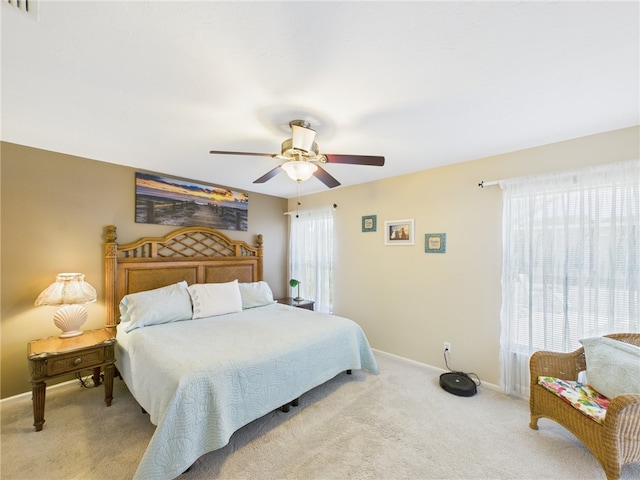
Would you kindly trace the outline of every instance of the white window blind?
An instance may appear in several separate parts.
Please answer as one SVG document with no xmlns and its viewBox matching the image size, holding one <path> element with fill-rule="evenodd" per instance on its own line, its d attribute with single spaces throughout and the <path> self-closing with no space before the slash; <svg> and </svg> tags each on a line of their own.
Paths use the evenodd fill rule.
<svg viewBox="0 0 640 480">
<path fill-rule="evenodd" d="M 503 192 L 503 251 L 501 331 L 501 385 L 507 393 L 525 396 L 529 393 L 528 363 L 530 355 L 536 350 L 572 351 L 580 347 L 578 339 L 616 332 L 640 332 L 640 160 L 592 167 L 584 170 L 500 181 Z"/>
<path fill-rule="evenodd" d="M 303 298 L 315 301 L 315 311 L 332 313 L 333 307 L 333 247 L 334 243 L 333 232 L 333 206 L 319 209 L 300 211 L 290 217 L 289 278 L 294 278 L 301 281 L 300 293 Z"/>
</svg>

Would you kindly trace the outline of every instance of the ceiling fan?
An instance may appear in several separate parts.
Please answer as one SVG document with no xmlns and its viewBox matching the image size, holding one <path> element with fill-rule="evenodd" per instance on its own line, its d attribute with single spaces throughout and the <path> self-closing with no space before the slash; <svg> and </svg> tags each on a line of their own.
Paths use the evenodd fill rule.
<svg viewBox="0 0 640 480">
<path fill-rule="evenodd" d="M 212 150 L 210 154 L 257 156 L 266 156 L 285 161 L 257 179 L 252 183 L 263 183 L 269 180 L 284 170 L 290 178 L 298 182 L 302 182 L 314 176 L 330 188 L 339 186 L 340 182 L 319 165 L 328 163 L 375 166 L 383 166 L 385 162 L 384 156 L 349 155 L 339 154 L 321 154 L 315 140 L 316 131 L 310 128 L 309 122 L 302 120 L 294 120 L 289 123 L 292 130 L 292 137 L 282 142 L 281 153 L 275 154 L 247 152 L 220 151 Z"/>
</svg>

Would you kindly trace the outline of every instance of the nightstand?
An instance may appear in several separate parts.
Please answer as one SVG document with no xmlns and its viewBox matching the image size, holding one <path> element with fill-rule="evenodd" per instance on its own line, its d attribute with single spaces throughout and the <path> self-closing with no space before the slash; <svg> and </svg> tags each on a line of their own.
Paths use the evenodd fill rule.
<svg viewBox="0 0 640 480">
<path fill-rule="evenodd" d="M 291 296 L 286 298 L 282 298 L 275 300 L 279 303 L 292 306 L 309 310 L 314 310 L 314 301 L 308 300 L 295 301 Z"/>
<path fill-rule="evenodd" d="M 94 386 L 100 385 L 100 369 L 104 367 L 105 404 L 110 407 L 113 396 L 113 383 L 115 368 L 114 348 L 116 340 L 106 329 L 86 331 L 80 336 L 68 338 L 50 337 L 32 341 L 28 345 L 28 358 L 32 388 L 32 395 L 34 419 L 34 425 L 37 431 L 41 431 L 44 423 L 45 396 L 47 380 L 63 375 L 93 369 Z"/>
</svg>

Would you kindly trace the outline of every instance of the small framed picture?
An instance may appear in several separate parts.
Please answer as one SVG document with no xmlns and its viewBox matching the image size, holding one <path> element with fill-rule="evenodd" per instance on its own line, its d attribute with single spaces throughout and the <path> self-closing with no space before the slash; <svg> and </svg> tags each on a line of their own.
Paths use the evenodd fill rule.
<svg viewBox="0 0 640 480">
<path fill-rule="evenodd" d="M 377 216 L 375 215 L 365 215 L 367 216 L 362 216 L 362 232 L 376 232 L 377 228 Z"/>
<path fill-rule="evenodd" d="M 385 221 L 385 245 L 414 245 L 415 241 L 414 236 L 414 219 L 404 219 L 402 220 Z"/>
<path fill-rule="evenodd" d="M 431 233 L 429 234 L 425 234 L 425 253 L 446 253 L 446 233 Z"/>
</svg>

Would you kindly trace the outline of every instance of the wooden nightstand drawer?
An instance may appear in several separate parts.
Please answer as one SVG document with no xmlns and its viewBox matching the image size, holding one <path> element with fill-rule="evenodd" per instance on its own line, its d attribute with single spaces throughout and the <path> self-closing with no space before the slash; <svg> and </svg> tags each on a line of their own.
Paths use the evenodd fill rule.
<svg viewBox="0 0 640 480">
<path fill-rule="evenodd" d="M 89 368 L 102 364 L 104 361 L 104 348 L 101 348 L 68 355 L 62 355 L 58 357 L 52 357 L 47 360 L 47 375 L 52 376 L 77 371 L 80 369 Z"/>
</svg>

